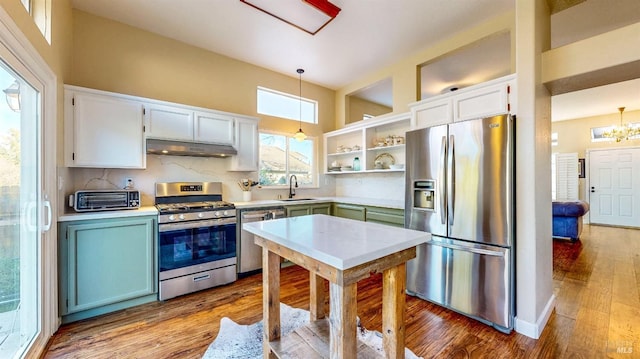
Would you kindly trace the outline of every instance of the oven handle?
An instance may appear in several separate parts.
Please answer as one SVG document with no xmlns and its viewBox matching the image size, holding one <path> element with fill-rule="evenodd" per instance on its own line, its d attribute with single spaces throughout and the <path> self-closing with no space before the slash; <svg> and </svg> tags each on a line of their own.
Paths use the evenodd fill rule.
<svg viewBox="0 0 640 359">
<path fill-rule="evenodd" d="M 178 223 L 168 223 L 159 225 L 159 232 L 166 232 L 179 230 L 200 228 L 209 227 L 213 227 L 230 224 L 236 224 L 236 217 L 226 218 L 207 220 L 190 222 Z"/>
</svg>

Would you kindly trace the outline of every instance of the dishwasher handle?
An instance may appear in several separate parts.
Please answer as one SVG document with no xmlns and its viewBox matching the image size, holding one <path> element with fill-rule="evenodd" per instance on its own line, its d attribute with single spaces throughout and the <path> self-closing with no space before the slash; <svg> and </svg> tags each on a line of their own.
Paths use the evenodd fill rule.
<svg viewBox="0 0 640 359">
<path fill-rule="evenodd" d="M 244 213 L 242 216 L 242 220 L 264 220 L 267 218 L 268 212 L 260 211 L 262 212 L 252 212 Z"/>
<path fill-rule="evenodd" d="M 270 211 L 268 219 L 277 219 L 286 217 L 286 212 L 283 210 L 273 210 L 275 211 Z"/>
<path fill-rule="evenodd" d="M 286 216 L 286 211 L 283 209 L 273 209 L 271 210 L 267 209 L 265 210 L 251 211 L 243 212 L 240 218 L 244 221 L 261 221 L 287 217 Z"/>
</svg>

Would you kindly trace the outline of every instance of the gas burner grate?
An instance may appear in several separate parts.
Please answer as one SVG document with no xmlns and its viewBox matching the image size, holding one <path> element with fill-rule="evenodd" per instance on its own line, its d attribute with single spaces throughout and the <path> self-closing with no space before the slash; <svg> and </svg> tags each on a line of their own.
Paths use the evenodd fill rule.
<svg viewBox="0 0 640 359">
<path fill-rule="evenodd" d="M 207 211 L 220 210 L 235 209 L 235 206 L 231 203 L 223 201 L 201 201 L 199 202 L 185 202 L 181 203 L 159 204 L 155 205 L 161 214 L 170 213 L 183 213 L 194 212 Z"/>
</svg>

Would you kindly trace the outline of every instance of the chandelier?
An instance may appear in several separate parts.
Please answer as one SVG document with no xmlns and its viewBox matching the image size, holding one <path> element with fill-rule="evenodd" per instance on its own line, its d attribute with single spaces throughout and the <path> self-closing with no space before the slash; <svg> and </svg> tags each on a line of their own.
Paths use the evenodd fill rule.
<svg viewBox="0 0 640 359">
<path fill-rule="evenodd" d="M 626 107 L 619 107 L 618 109 L 620 113 L 620 126 L 613 126 L 608 130 L 604 132 L 602 136 L 606 138 L 611 138 L 616 140 L 616 142 L 620 142 L 623 140 L 628 140 L 640 135 L 640 127 L 635 127 L 628 123 L 625 125 L 623 125 L 622 118 L 622 114 L 625 108 Z"/>
</svg>

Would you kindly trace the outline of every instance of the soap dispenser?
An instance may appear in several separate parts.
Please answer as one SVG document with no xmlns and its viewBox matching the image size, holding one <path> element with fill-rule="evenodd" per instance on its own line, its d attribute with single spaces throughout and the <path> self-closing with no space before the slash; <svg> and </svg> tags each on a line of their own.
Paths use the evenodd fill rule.
<svg viewBox="0 0 640 359">
<path fill-rule="evenodd" d="M 355 157 L 353 161 L 353 171 L 360 171 L 360 161 L 358 157 Z"/>
</svg>

